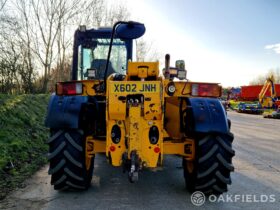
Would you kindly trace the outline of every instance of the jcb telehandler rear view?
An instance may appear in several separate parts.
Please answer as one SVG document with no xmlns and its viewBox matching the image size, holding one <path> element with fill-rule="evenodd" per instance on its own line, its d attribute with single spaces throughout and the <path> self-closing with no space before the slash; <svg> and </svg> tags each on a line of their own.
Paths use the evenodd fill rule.
<svg viewBox="0 0 280 210">
<path fill-rule="evenodd" d="M 51 183 L 56 190 L 73 189 L 86 189 L 90 186 L 94 164 L 94 158 L 97 153 L 105 153 L 109 164 L 122 167 L 128 174 L 129 179 L 132 183 L 138 180 L 138 172 L 146 168 L 154 168 L 162 165 L 165 154 L 181 156 L 183 165 L 186 187 L 191 192 L 196 190 L 211 194 L 220 194 L 227 191 L 227 187 L 231 182 L 230 174 L 234 169 L 232 162 L 234 151 L 232 147 L 233 135 L 230 131 L 230 123 L 223 107 L 217 98 L 221 96 L 221 86 L 217 83 L 189 82 L 186 78 L 185 62 L 181 60 L 176 61 L 175 67 L 170 67 L 170 57 L 166 54 L 165 61 L 165 67 L 161 75 L 158 62 L 132 62 L 133 40 L 142 36 L 145 31 L 144 25 L 136 22 L 127 22 L 119 21 L 110 29 L 87 30 L 81 26 L 75 33 L 72 72 L 72 80 L 68 82 L 60 82 L 56 84 L 56 93 L 52 95 L 49 103 L 46 124 L 50 129 L 49 148 L 48 158 L 50 162 L 49 174 L 51 175 Z"/>
</svg>

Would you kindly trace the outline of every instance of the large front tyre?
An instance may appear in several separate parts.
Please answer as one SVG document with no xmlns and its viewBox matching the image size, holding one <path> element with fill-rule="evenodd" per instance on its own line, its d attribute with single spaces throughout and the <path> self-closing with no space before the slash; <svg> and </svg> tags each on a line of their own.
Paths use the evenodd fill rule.
<svg viewBox="0 0 280 210">
<path fill-rule="evenodd" d="M 184 159 L 183 160 L 184 176 L 187 190 L 191 192 L 200 191 L 206 194 L 221 194 L 227 191 L 227 186 L 231 184 L 231 179 L 230 174 L 234 169 L 232 162 L 232 158 L 235 154 L 235 152 L 232 148 L 233 134 L 229 132 L 228 134 L 215 133 L 211 134 L 199 134 L 196 140 L 195 160 L 191 162 Z"/>
<path fill-rule="evenodd" d="M 85 190 L 89 187 L 91 182 L 94 164 L 94 158 L 89 159 L 86 155 L 86 143 L 84 135 L 82 130 L 74 129 L 69 129 L 65 130 L 59 130 L 51 131 L 51 136 L 47 142 L 49 145 L 49 149 L 48 158 L 50 162 L 50 167 L 48 172 L 51 176 L 51 183 L 54 187 L 55 190 Z"/>
</svg>

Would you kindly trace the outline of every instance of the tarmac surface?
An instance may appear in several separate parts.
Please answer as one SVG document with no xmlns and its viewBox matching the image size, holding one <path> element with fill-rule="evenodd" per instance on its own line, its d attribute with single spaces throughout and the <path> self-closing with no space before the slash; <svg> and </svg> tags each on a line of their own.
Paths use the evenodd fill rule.
<svg viewBox="0 0 280 210">
<path fill-rule="evenodd" d="M 46 210 L 61 209 L 142 209 L 236 209 L 280 209 L 280 120 L 270 119 L 266 119 L 259 115 L 240 114 L 230 111 L 228 114 L 232 122 L 232 131 L 235 136 L 233 146 L 236 152 L 233 162 L 236 171 L 232 173 L 232 184 L 229 188 L 229 191 L 221 196 L 213 196 L 205 198 L 205 203 L 198 203 L 202 206 L 195 206 L 191 201 L 191 194 L 185 190 L 184 185 L 183 170 L 181 166 L 181 158 L 172 156 L 165 157 L 164 163 L 164 167 L 153 171 L 144 171 L 139 174 L 139 181 L 133 184 L 129 183 L 126 174 L 123 174 L 121 168 L 115 168 L 107 164 L 105 156 L 100 155 L 96 157 L 94 174 L 91 186 L 88 191 L 82 192 L 58 192 L 54 190 L 50 184 L 50 176 L 47 175 L 48 166 L 44 167 L 39 171 L 25 183 L 26 187 L 13 192 L 4 200 L 0 204 L 0 209 L 42 209 Z"/>
</svg>

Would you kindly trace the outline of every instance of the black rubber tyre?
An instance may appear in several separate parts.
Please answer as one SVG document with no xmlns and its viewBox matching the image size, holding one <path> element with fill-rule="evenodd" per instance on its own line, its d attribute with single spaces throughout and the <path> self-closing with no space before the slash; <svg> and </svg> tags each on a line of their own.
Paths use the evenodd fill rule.
<svg viewBox="0 0 280 210">
<path fill-rule="evenodd" d="M 221 194 L 227 191 L 227 186 L 231 184 L 231 180 L 230 173 L 235 170 L 232 164 L 232 158 L 235 154 L 235 152 L 232 148 L 233 134 L 229 133 L 227 134 L 211 134 L 200 136 L 196 142 L 196 149 L 195 160 L 192 165 L 192 167 L 190 167 L 188 162 L 184 159 L 183 160 L 184 176 L 187 190 L 191 192 L 200 191 L 206 194 Z"/>
<path fill-rule="evenodd" d="M 94 162 L 94 157 L 91 161 L 91 164 L 88 171 L 86 168 L 85 159 L 85 141 L 84 136 L 82 130 L 74 129 L 70 129 L 68 130 L 57 130 L 51 132 L 51 136 L 47 142 L 49 145 L 49 149 L 48 158 L 50 162 L 50 167 L 48 172 L 51 176 L 51 183 L 54 187 L 55 190 L 86 190 L 90 185 L 92 177 Z"/>
</svg>

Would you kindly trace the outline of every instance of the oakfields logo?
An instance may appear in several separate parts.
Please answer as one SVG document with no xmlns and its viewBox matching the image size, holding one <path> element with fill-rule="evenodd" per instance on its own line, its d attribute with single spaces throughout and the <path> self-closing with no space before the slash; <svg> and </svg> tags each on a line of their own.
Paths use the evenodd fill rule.
<svg viewBox="0 0 280 210">
<path fill-rule="evenodd" d="M 201 191 L 198 191 L 194 192 L 191 196 L 191 203 L 192 201 L 193 205 L 197 206 L 200 206 L 204 204 L 206 199 L 204 193 L 200 192 Z"/>
<path fill-rule="evenodd" d="M 268 194 L 270 195 L 263 194 L 259 195 L 251 194 L 237 194 L 233 195 L 229 194 L 219 195 L 209 195 L 206 200 L 205 194 L 199 191 L 195 191 L 191 196 L 191 201 L 194 205 L 199 206 L 203 205 L 207 199 L 209 202 L 216 203 L 214 202 L 220 203 L 218 202 L 232 203 L 236 202 L 240 203 L 272 203 L 276 201 L 276 197 L 275 194 Z"/>
</svg>

